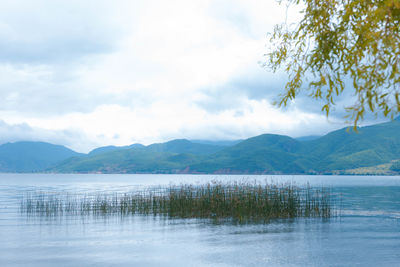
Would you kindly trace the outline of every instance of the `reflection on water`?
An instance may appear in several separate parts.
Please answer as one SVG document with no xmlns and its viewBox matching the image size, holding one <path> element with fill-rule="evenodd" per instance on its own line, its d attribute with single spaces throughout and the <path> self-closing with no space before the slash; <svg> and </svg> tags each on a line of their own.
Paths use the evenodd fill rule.
<svg viewBox="0 0 400 267">
<path fill-rule="evenodd" d="M 238 176 L 121 175 L 14 175 L 1 174 L 0 179 L 0 249 L 0 266 L 182 266 L 358 266 L 397 266 L 400 259 L 400 177 L 345 177 L 323 176 L 253 176 L 244 178 L 264 180 L 295 181 L 300 184 L 308 181 L 313 185 L 321 185 L 330 186 L 335 193 L 342 195 L 342 217 L 326 220 L 316 219 L 276 220 L 268 224 L 238 224 L 220 223 L 210 220 L 188 219 L 167 220 L 151 216 L 117 216 L 95 217 L 67 216 L 47 219 L 35 217 L 27 218 L 18 211 L 19 205 L 22 195 L 29 191 L 46 191 L 90 193 L 97 192 L 127 192 L 152 185 L 187 182 L 196 182 L 203 183 L 212 179 L 225 180 L 242 178 Z"/>
</svg>

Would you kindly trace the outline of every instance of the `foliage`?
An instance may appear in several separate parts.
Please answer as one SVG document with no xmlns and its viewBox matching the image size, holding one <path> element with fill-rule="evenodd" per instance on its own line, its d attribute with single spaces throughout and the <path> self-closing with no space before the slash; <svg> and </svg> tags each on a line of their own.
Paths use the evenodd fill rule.
<svg viewBox="0 0 400 267">
<path fill-rule="evenodd" d="M 275 26 L 275 30 L 270 36 L 272 51 L 267 54 L 268 59 L 265 65 L 275 71 L 282 68 L 288 73 L 289 78 L 277 104 L 281 106 L 287 105 L 288 101 L 293 100 L 302 91 L 307 90 L 312 98 L 323 101 L 322 111 L 328 116 L 336 98 L 341 94 L 350 83 L 353 87 L 356 99 L 354 104 L 346 108 L 355 126 L 368 110 L 375 114 L 396 115 L 400 110 L 400 0 L 285 0 L 286 3 L 304 6 L 302 11 L 303 17 L 295 26 L 284 24 Z"/>
<path fill-rule="evenodd" d="M 267 222 L 272 219 L 294 218 L 301 217 L 313 217 L 328 218 L 335 214 L 330 191 L 324 188 L 299 187 L 291 184 L 264 184 L 245 182 L 237 182 L 225 183 L 214 181 L 206 184 L 194 184 L 172 185 L 165 188 L 160 186 L 130 193 L 109 195 L 102 193 L 81 196 L 77 195 L 66 195 L 54 193 L 39 193 L 26 195 L 21 203 L 21 211 L 29 215 L 45 216 L 82 215 L 93 215 L 97 216 L 116 215 L 125 216 L 134 214 L 160 216 L 166 218 L 199 218 L 226 219 L 241 222 Z"/>
</svg>

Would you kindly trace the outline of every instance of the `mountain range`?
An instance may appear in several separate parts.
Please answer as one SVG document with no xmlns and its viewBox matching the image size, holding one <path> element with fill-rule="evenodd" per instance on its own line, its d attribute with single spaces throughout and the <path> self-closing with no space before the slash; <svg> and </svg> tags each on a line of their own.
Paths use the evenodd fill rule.
<svg viewBox="0 0 400 267">
<path fill-rule="evenodd" d="M 373 174 L 374 166 L 387 166 L 388 172 L 383 174 L 393 174 L 393 171 L 389 171 L 391 164 L 396 163 L 400 158 L 400 118 L 389 122 L 358 128 L 356 131 L 350 127 L 331 132 L 323 136 L 312 136 L 294 139 L 288 136 L 269 134 L 260 135 L 245 140 L 229 141 L 218 141 L 178 139 L 163 143 L 157 143 L 146 146 L 139 144 L 121 147 L 109 146 L 97 148 L 86 154 L 77 153 L 65 147 L 41 142 L 19 142 L 0 145 L 0 172 L 50 172 L 73 173 L 192 173 L 259 174 L 352 174 L 352 170 L 357 170 L 358 175 L 363 167 Z"/>
</svg>

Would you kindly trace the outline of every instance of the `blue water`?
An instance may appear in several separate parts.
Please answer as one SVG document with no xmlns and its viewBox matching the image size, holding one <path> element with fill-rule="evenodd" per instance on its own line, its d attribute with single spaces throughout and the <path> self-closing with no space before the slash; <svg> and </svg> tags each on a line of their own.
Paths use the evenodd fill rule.
<svg viewBox="0 0 400 267">
<path fill-rule="evenodd" d="M 344 176 L 260 176 L 132 175 L 65 175 L 43 174 L 0 174 L 0 266 L 264 266 L 400 266 L 400 177 Z M 36 218 L 20 213 L 19 206 L 22 196 L 28 192 L 71 192 L 76 193 L 107 192 L 125 192 L 139 189 L 147 186 L 186 183 L 202 183 L 212 180 L 229 181 L 242 179 L 263 181 L 290 182 L 301 185 L 308 182 L 312 185 L 330 187 L 333 193 L 340 197 L 340 217 L 327 220 L 315 219 L 280 220 L 265 224 L 238 225 L 225 223 L 219 224 L 211 221 L 190 219 L 163 220 L 150 216 L 132 216 L 122 217 L 114 216 L 98 218 L 75 216 L 55 218 Z"/>
</svg>

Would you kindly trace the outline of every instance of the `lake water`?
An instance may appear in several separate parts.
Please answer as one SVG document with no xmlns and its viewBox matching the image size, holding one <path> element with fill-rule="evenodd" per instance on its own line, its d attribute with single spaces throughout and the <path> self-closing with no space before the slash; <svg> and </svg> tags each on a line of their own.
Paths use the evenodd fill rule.
<svg viewBox="0 0 400 267">
<path fill-rule="evenodd" d="M 18 174 L 0 174 L 0 266 L 217 266 L 400 266 L 400 177 L 344 176 L 236 176 L 194 175 L 90 175 Z M 28 192 L 70 192 L 74 193 L 111 192 L 125 192 L 148 186 L 187 183 L 202 183 L 212 180 L 229 181 L 243 179 L 282 182 L 290 181 L 300 185 L 308 182 L 312 185 L 330 187 L 334 194 L 341 196 L 341 217 L 328 219 L 304 219 L 272 221 L 268 224 L 256 224 L 238 225 L 226 223 L 217 223 L 207 220 L 184 219 L 164 220 L 150 216 L 136 216 L 96 218 L 77 216 L 51 218 L 29 217 L 18 210 L 22 196 Z"/>
</svg>

